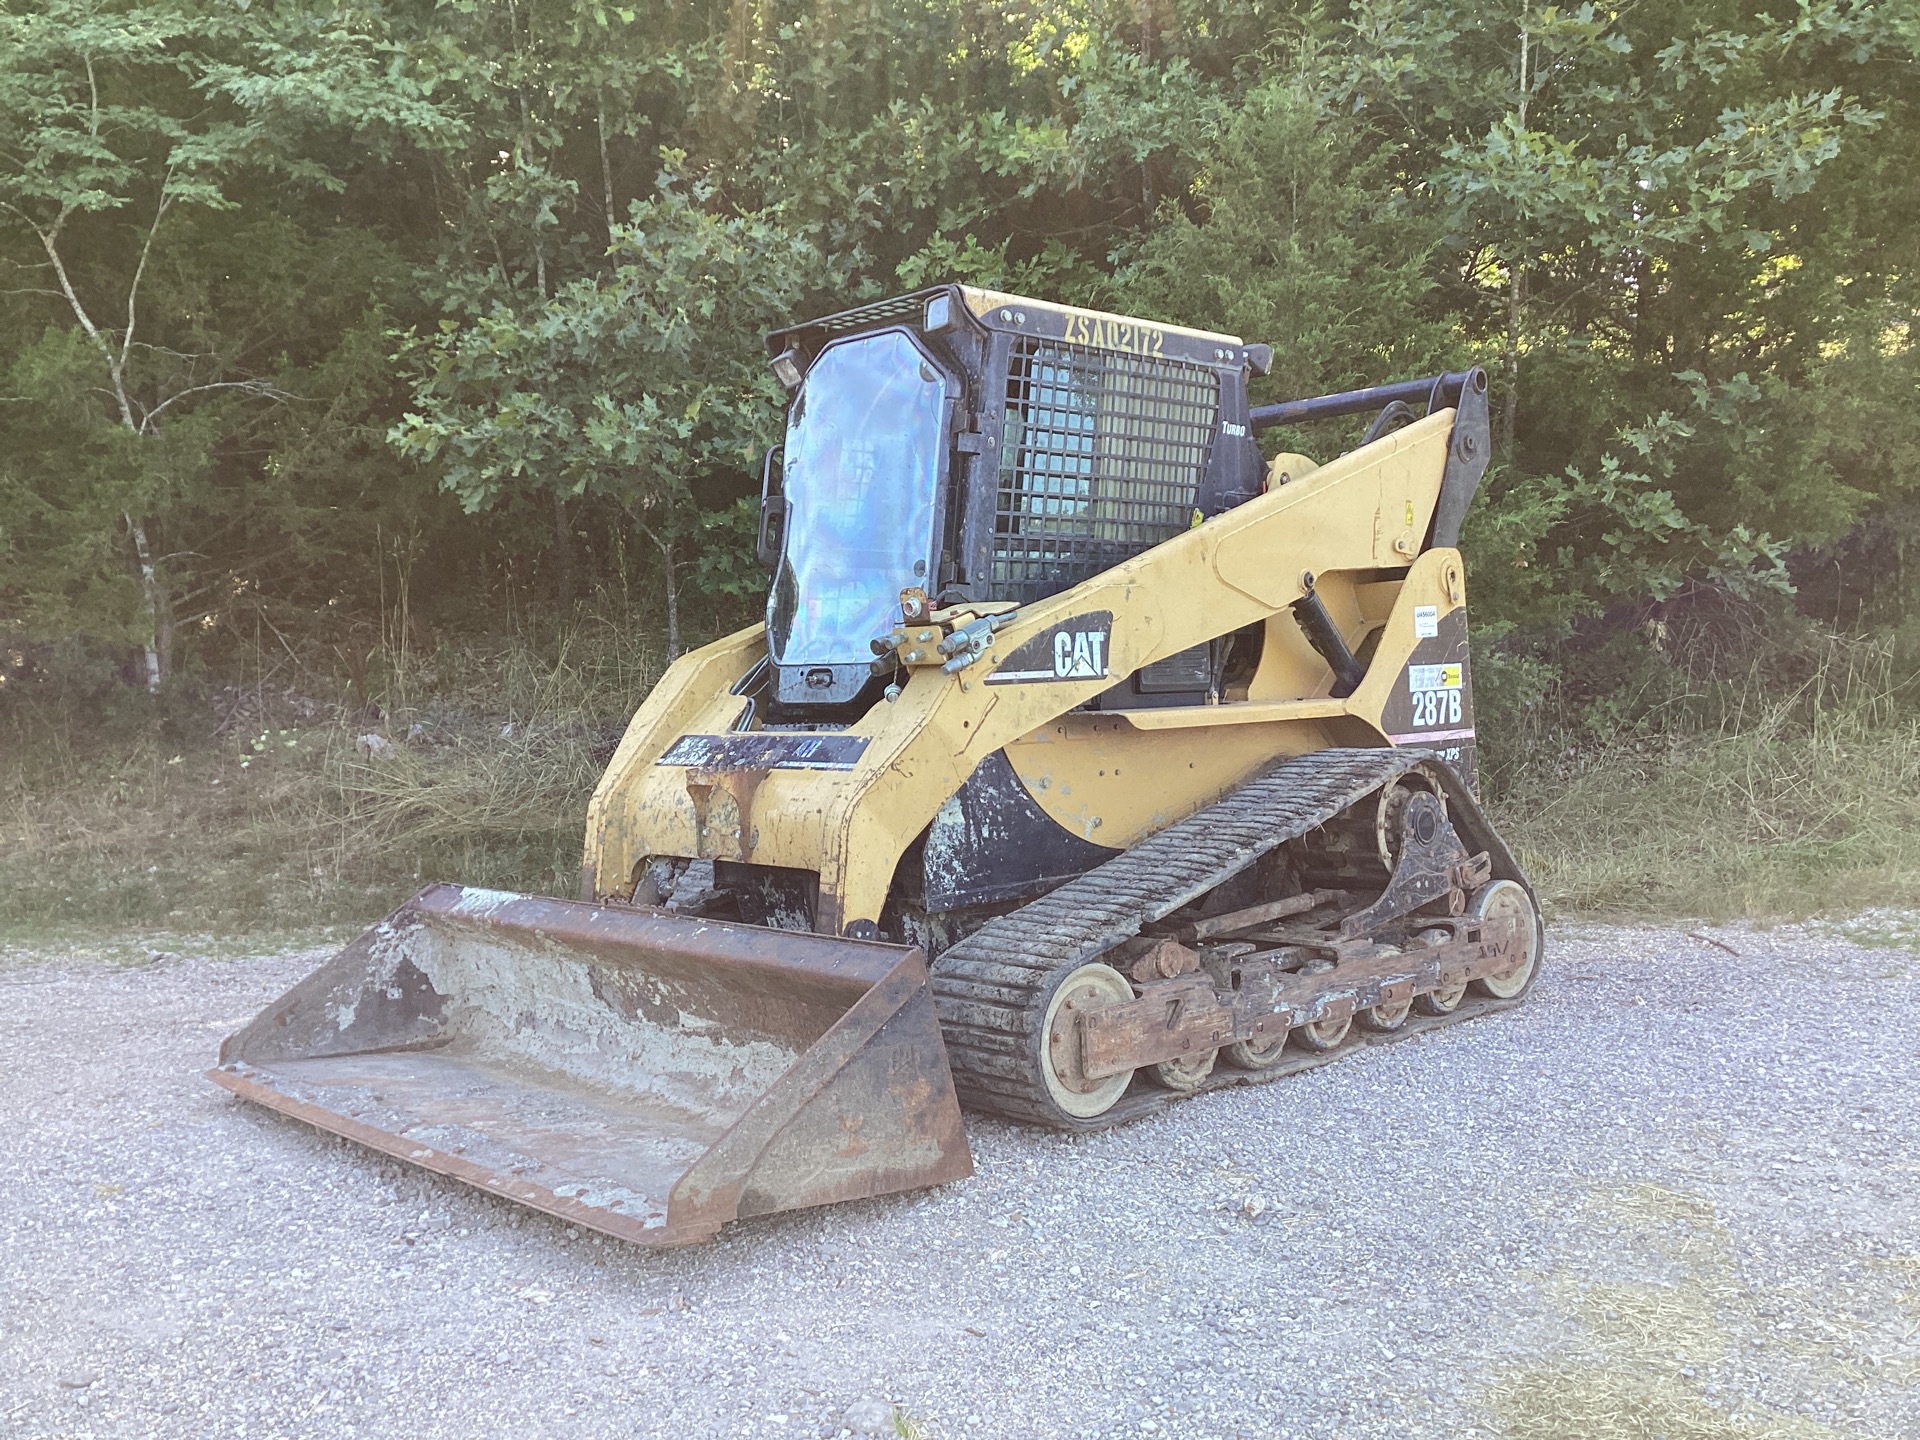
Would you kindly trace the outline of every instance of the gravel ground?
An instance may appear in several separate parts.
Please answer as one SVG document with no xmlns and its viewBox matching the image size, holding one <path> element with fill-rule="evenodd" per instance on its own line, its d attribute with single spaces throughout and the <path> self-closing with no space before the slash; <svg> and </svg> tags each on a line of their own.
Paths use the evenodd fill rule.
<svg viewBox="0 0 1920 1440">
<path fill-rule="evenodd" d="M 1920 1435 L 1920 961 L 1910 920 L 1844 927 L 1556 930 L 1531 1004 L 1266 1086 L 1203 1097 L 1120 1132 L 1075 1139 L 972 1120 L 978 1176 L 939 1191 L 748 1223 L 697 1249 L 654 1254 L 599 1240 L 241 1104 L 200 1077 L 221 1038 L 320 958 L 314 951 L 235 960 L 186 955 L 133 970 L 75 955 L 0 954 L 0 1436 L 822 1436 L 862 1427 L 919 1437 L 1506 1435 L 1573 1440 Z"/>
</svg>

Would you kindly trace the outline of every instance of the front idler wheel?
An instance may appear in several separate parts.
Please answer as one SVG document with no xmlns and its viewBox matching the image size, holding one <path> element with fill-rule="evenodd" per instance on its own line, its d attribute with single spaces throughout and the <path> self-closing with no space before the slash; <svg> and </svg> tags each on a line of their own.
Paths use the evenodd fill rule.
<svg viewBox="0 0 1920 1440">
<path fill-rule="evenodd" d="M 1484 887 L 1471 898 L 1470 912 L 1481 921 L 1509 920 L 1518 923 L 1522 938 L 1523 957 L 1518 965 L 1505 976 L 1483 976 L 1472 982 L 1480 992 L 1497 999 L 1515 999 L 1528 989 L 1536 973 L 1542 940 L 1542 929 L 1537 909 L 1526 888 L 1511 879 L 1499 879 Z"/>
<path fill-rule="evenodd" d="M 1111 966 L 1095 961 L 1079 966 L 1061 979 L 1048 1002 L 1041 1029 L 1040 1071 L 1051 1102 L 1067 1117 L 1082 1120 L 1097 1118 L 1118 1102 L 1132 1079 L 1132 1071 L 1094 1079 L 1085 1076 L 1080 1019 L 1098 1009 L 1132 1000 L 1135 994 L 1128 980 Z"/>
</svg>

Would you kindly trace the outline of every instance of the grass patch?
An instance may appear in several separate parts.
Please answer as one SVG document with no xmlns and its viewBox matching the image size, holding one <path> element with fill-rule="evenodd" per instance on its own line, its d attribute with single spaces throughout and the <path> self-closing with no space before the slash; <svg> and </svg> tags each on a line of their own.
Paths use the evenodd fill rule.
<svg viewBox="0 0 1920 1440">
<path fill-rule="evenodd" d="M 1661 1376 L 1638 1374 L 1610 1364 L 1565 1364 L 1528 1370 L 1500 1387 L 1491 1397 L 1504 1434 L 1514 1440 L 1696 1440 L 1816 1440 L 1839 1432 L 1798 1416 L 1756 1416 L 1719 1409 L 1685 1383 Z"/>
<path fill-rule="evenodd" d="M 247 724 L 214 741 L 178 747 L 147 733 L 115 744 L 80 727 L 19 715 L 0 764 L 0 931 L 17 944 L 154 932 L 153 948 L 180 950 L 166 935 L 221 937 L 363 926 L 433 879 L 449 879 L 565 896 L 576 892 L 586 804 L 612 743 L 660 671 L 660 654 L 637 628 L 590 613 L 553 637 L 524 637 L 492 648 L 443 646 L 427 659 L 388 666 L 377 716 L 328 699 L 316 719 L 291 719 L 271 695 Z"/>
<path fill-rule="evenodd" d="M 1741 1279 L 1732 1237 L 1705 1198 L 1643 1183 L 1624 1186 L 1596 1186 L 1582 1209 L 1617 1238 L 1618 1265 L 1640 1273 L 1628 1279 L 1611 1272 L 1603 1279 L 1563 1272 L 1544 1277 L 1552 1307 L 1573 1322 L 1572 1346 L 1542 1363 L 1517 1367 L 1488 1386 L 1484 1398 L 1509 1440 L 1836 1440 L 1844 1433 L 1805 1415 L 1775 1409 L 1740 1394 L 1734 1371 L 1736 1337 L 1766 1333 L 1764 1322 L 1788 1297 L 1777 1293 L 1763 1295 Z M 1774 1356 L 1791 1352 L 1794 1364 L 1846 1375 L 1819 1351 L 1773 1334 Z"/>
<path fill-rule="evenodd" d="M 1752 689 L 1709 726 L 1657 720 L 1615 744 L 1571 750 L 1542 739 L 1535 752 L 1556 755 L 1561 764 L 1527 763 L 1506 780 L 1493 803 L 1497 819 L 1552 911 L 1590 915 L 1791 918 L 1920 904 L 1920 726 L 1905 688 L 1888 685 L 1882 670 L 1869 666 L 1820 676 L 1791 696 L 1770 699 Z"/>
<path fill-rule="evenodd" d="M 1920 954 L 1920 916 L 1910 911 L 1870 910 L 1832 925 L 1832 932 L 1851 943 L 1868 948 L 1896 950 Z"/>
<path fill-rule="evenodd" d="M 293 690 L 224 692 L 193 715 L 193 739 L 162 740 L 159 726 L 116 735 L 82 715 L 18 707 L 0 714 L 0 934 L 17 943 L 153 934 L 152 949 L 182 950 L 164 935 L 222 936 L 361 927 L 434 879 L 552 894 L 576 893 L 586 803 L 615 740 L 661 670 L 663 655 L 644 618 L 617 604 L 578 612 L 568 624 L 499 640 L 379 654 L 367 685 L 379 710 L 359 709 L 345 683 L 309 671 Z M 1560 915 L 1790 918 L 1920 904 L 1920 724 L 1881 664 L 1864 662 L 1843 648 L 1793 695 L 1771 696 L 1758 680 L 1705 706 L 1664 705 L 1607 744 L 1594 744 L 1591 724 L 1557 730 L 1513 719 L 1487 787 L 1496 818 L 1533 874 L 1549 907 Z"/>
</svg>

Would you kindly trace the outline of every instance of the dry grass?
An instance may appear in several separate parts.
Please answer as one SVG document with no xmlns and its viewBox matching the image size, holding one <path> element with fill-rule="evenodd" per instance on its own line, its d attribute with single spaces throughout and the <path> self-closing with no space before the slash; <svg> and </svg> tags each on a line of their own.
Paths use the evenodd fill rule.
<svg viewBox="0 0 1920 1440">
<path fill-rule="evenodd" d="M 132 929 L 220 934 L 366 922 L 430 880 L 450 878 L 562 895 L 576 889 L 584 811 L 605 749 L 658 674 L 660 655 L 639 630 L 587 614 L 569 629 L 539 642 L 526 638 L 489 650 L 443 648 L 428 660 L 387 667 L 383 719 L 295 725 L 262 721 L 219 744 L 178 750 L 149 736 L 111 746 L 49 725 L 0 750 L 0 926 L 13 935 L 97 935 Z M 376 735 L 386 747 L 370 751 L 365 735 Z"/>
<path fill-rule="evenodd" d="M 1773 1411 L 1744 1400 L 1716 1400 L 1707 1390 L 1712 1377 L 1733 1358 L 1735 1335 L 1754 1331 L 1761 1298 L 1739 1275 L 1732 1237 L 1705 1200 L 1656 1185 L 1596 1186 L 1585 1207 L 1598 1221 L 1618 1229 L 1618 1255 L 1647 1278 L 1597 1280 L 1566 1273 L 1546 1277 L 1546 1291 L 1555 1308 L 1572 1323 L 1574 1343 L 1543 1363 L 1521 1366 L 1490 1385 L 1484 1398 L 1510 1440 L 1830 1440 L 1841 1433 L 1804 1416 Z"/>
<path fill-rule="evenodd" d="M 0 733 L 0 934 L 98 936 L 139 929 L 221 934 L 366 922 L 434 878 L 565 895 L 575 891 L 585 805 L 608 747 L 659 673 L 662 654 L 644 619 L 618 607 L 580 613 L 569 625 L 487 646 L 441 645 L 431 656 L 383 653 L 373 676 L 384 719 L 350 721 L 324 677 L 310 683 L 337 719 L 296 723 L 267 709 L 224 741 L 177 749 L 150 737 L 112 743 L 69 726 L 16 716 L 13 740 Z M 1718 703 L 1711 724 L 1674 710 L 1610 746 L 1566 745 L 1563 734 L 1509 737 L 1526 762 L 1503 775 L 1492 805 L 1553 909 L 1564 914 L 1789 917 L 1920 903 L 1920 721 L 1874 652 L 1837 650 L 1801 692 L 1781 699 L 1758 681 Z M 357 738 L 372 731 L 392 747 L 370 755 Z"/>
<path fill-rule="evenodd" d="M 1920 903 L 1920 727 L 1910 689 L 1889 682 L 1884 662 L 1842 655 L 1793 695 L 1769 698 L 1757 682 L 1722 706 L 1716 723 L 1703 728 L 1675 723 L 1584 754 L 1557 770 L 1542 764 L 1522 767 L 1495 802 L 1497 816 L 1551 908 L 1564 913 L 1782 918 Z"/>
<path fill-rule="evenodd" d="M 1504 1434 L 1514 1440 L 1829 1440 L 1839 1432 L 1802 1417 L 1745 1414 L 1717 1408 L 1684 1381 L 1634 1371 L 1611 1363 L 1567 1364 L 1531 1368 L 1503 1384 L 1490 1397 Z"/>
</svg>

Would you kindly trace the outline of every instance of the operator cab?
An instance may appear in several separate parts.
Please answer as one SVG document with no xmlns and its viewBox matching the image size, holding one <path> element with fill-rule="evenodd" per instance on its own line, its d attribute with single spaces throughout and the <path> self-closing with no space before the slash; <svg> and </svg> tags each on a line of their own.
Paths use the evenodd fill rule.
<svg viewBox="0 0 1920 1440">
<path fill-rule="evenodd" d="M 1267 372 L 1272 350 L 1229 337 L 947 284 L 778 331 L 767 338 L 774 369 L 791 394 L 785 442 L 769 454 L 763 478 L 760 554 L 774 572 L 767 610 L 769 665 L 757 687 L 768 723 L 828 724 L 853 719 L 877 699 L 891 676 L 876 673 L 871 643 L 899 623 L 902 591 L 923 590 L 934 608 L 965 603 L 1025 604 L 1065 590 L 1261 492 L 1264 467 L 1248 418 L 1247 377 Z M 1205 692 L 1204 657 L 1166 678 Z"/>
</svg>

